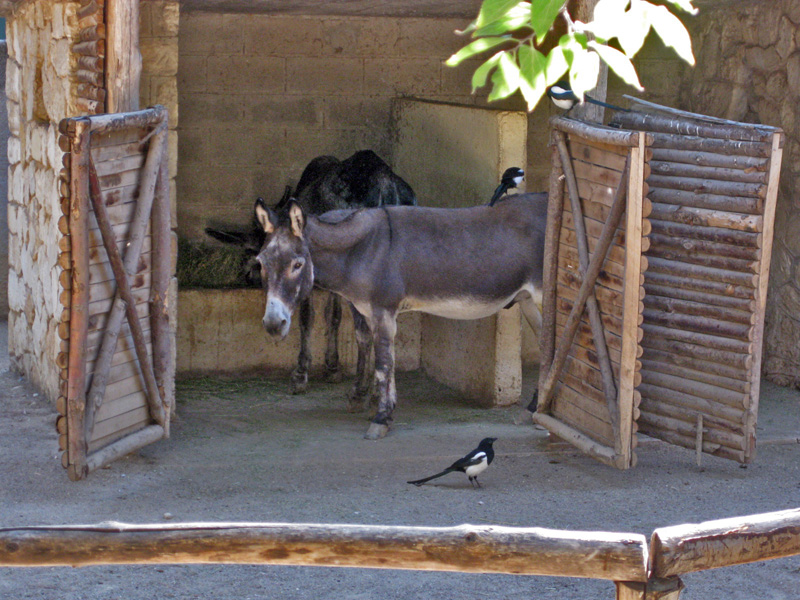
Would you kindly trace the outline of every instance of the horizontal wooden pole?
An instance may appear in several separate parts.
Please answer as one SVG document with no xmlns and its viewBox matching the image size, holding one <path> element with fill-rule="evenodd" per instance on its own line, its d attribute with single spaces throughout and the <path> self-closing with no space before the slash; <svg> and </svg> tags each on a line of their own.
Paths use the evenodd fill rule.
<svg viewBox="0 0 800 600">
<path fill-rule="evenodd" d="M 697 524 L 687 524 L 656 529 L 651 538 L 651 566 L 654 577 L 666 577 L 715 568 L 800 555 L 800 509 L 787 510 L 704 522 Z"/>
<path fill-rule="evenodd" d="M 453 527 L 424 527 L 272 523 L 201 523 L 136 525 L 119 523 L 103 523 L 98 525 L 42 527 L 0 528 L 0 566 L 84 566 L 100 564 L 264 564 L 310 566 L 404 569 L 576 577 L 629 581 L 647 581 L 647 542 L 643 534 L 563 531 L 540 528 L 524 528 L 465 524 Z"/>
<path fill-rule="evenodd" d="M 767 171 L 769 160 L 763 157 L 756 157 L 718 154 L 719 153 L 663 148 L 656 148 L 651 151 L 653 160 L 660 161 L 667 161 L 675 163 L 684 163 L 707 167 L 717 167 L 733 169 Z"/>
<path fill-rule="evenodd" d="M 559 131 L 572 135 L 575 135 L 590 142 L 630 147 L 637 146 L 639 138 L 639 132 L 635 131 L 625 131 L 594 124 L 588 124 L 582 121 L 560 116 L 551 119 L 551 126 Z M 652 137 L 648 134 L 646 138 L 645 145 L 649 146 L 652 142 Z"/>
<path fill-rule="evenodd" d="M 619 464 L 619 455 L 617 455 L 613 448 L 604 445 L 592 439 L 578 430 L 547 414 L 537 412 L 533 414 L 533 421 L 546 429 L 558 437 L 570 443 L 591 457 L 609 466 L 615 467 L 623 469 L 631 465 Z"/>
</svg>

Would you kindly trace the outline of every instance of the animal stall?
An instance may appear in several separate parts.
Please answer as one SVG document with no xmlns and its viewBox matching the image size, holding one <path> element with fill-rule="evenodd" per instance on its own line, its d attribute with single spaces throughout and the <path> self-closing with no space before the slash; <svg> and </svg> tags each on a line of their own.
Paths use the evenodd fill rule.
<svg viewBox="0 0 800 600">
<path fill-rule="evenodd" d="M 62 174 L 61 261 L 61 301 L 64 308 L 58 333 L 62 341 L 58 362 L 61 368 L 61 393 L 57 401 L 62 464 L 74 481 L 119 457 L 169 435 L 169 421 L 174 393 L 174 336 L 169 323 L 174 323 L 175 291 L 171 278 L 174 272 L 167 161 L 167 111 L 162 107 L 135 112 L 65 119 L 60 124 L 62 149 L 66 152 Z"/>
<path fill-rule="evenodd" d="M 699 463 L 702 451 L 748 464 L 755 455 L 763 327 L 775 211 L 784 134 L 779 128 L 720 120 L 631 99 L 636 110 L 617 112 L 608 128 L 561 117 L 552 121 L 553 166 L 545 259 L 543 334 L 538 408 L 533 420 L 601 461 L 622 469 L 636 465 L 637 432 L 696 450 Z"/>
</svg>

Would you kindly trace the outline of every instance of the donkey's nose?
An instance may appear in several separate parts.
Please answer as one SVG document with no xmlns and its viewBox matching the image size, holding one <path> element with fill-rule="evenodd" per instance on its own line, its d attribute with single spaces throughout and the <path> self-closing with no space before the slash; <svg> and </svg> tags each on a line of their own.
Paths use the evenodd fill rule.
<svg viewBox="0 0 800 600">
<path fill-rule="evenodd" d="M 284 304 L 276 299 L 272 298 L 268 300 L 262 323 L 267 332 L 273 336 L 279 336 L 283 339 L 287 335 L 290 327 L 291 319 L 291 314 Z"/>
</svg>

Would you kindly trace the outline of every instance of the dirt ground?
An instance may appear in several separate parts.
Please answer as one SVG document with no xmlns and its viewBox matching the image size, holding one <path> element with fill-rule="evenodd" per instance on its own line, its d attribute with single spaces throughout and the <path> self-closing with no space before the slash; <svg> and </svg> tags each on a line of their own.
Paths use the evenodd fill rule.
<svg viewBox="0 0 800 600">
<path fill-rule="evenodd" d="M 639 466 L 625 472 L 606 467 L 563 445 L 549 442 L 546 434 L 527 424 L 514 425 L 517 408 L 485 410 L 469 406 L 453 392 L 416 373 L 399 374 L 399 401 L 394 429 L 386 439 L 374 443 L 362 439 L 367 418 L 345 412 L 344 396 L 350 384 L 312 384 L 307 396 L 289 396 L 285 377 L 233 380 L 210 378 L 178 382 L 178 415 L 171 436 L 77 482 L 69 482 L 58 458 L 54 408 L 19 375 L 9 370 L 4 322 L 0 334 L 0 526 L 95 523 L 108 520 L 136 523 L 211 521 L 304 522 L 448 526 L 466 523 L 643 533 L 648 536 L 656 527 L 800 507 L 800 445 L 769 442 L 800 434 L 800 392 L 764 384 L 761 401 L 758 457 L 746 470 L 729 461 L 706 456 L 702 470 L 695 465 L 693 452 L 648 439 L 638 448 Z M 614 598 L 612 582 L 575 579 L 333 568 L 198 565 L 194 566 L 124 566 L 80 568 L 0 569 L 0 600 L 272 599 L 532 599 L 587 600 Z M 686 575 L 682 599 L 800 599 L 800 557 Z M 484 488 L 472 489 L 463 474 L 450 474 L 434 484 L 416 488 L 405 481 L 434 473 L 474 447 L 485 436 L 498 437 L 496 462 L 480 477 Z"/>
</svg>

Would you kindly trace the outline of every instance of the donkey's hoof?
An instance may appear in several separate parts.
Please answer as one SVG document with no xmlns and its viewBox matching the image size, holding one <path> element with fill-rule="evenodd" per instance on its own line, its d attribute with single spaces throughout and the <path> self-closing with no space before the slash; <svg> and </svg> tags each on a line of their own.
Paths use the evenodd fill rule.
<svg viewBox="0 0 800 600">
<path fill-rule="evenodd" d="M 301 394 L 306 392 L 308 385 L 308 378 L 307 374 L 301 374 L 293 373 L 291 377 L 290 386 L 290 390 L 292 394 Z"/>
<path fill-rule="evenodd" d="M 367 409 L 367 397 L 369 390 L 365 390 L 356 385 L 354 385 L 348 393 L 348 408 L 349 412 L 361 412 Z"/>
<path fill-rule="evenodd" d="M 384 438 L 388 434 L 389 426 L 384 424 L 374 423 L 373 421 L 368 429 L 364 437 L 369 440 L 376 440 Z"/>
<path fill-rule="evenodd" d="M 335 384 L 342 383 L 344 376 L 340 368 L 333 370 L 326 370 L 325 377 L 325 381 L 328 383 Z"/>
</svg>

